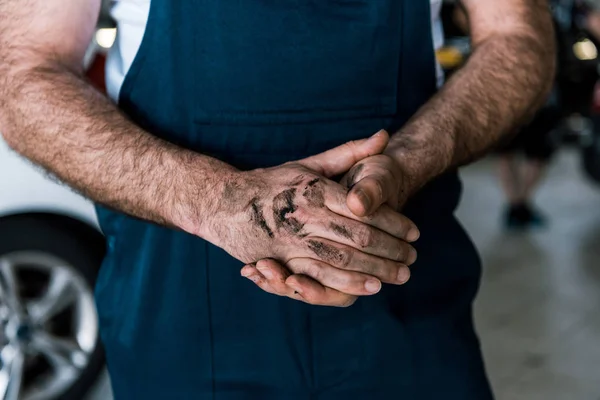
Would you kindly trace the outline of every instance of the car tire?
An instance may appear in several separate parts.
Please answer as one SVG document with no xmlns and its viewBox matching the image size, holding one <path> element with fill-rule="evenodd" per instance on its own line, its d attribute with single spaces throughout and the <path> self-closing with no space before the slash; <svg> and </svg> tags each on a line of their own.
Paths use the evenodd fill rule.
<svg viewBox="0 0 600 400">
<path fill-rule="evenodd" d="M 63 387 L 49 398 L 64 400 L 82 400 L 96 382 L 104 369 L 104 355 L 97 329 L 98 325 L 98 318 L 93 299 L 93 290 L 98 272 L 105 252 L 105 242 L 103 236 L 95 229 L 84 223 L 69 217 L 49 214 L 31 213 L 9 216 L 0 218 L 0 261 L 4 256 L 7 261 L 13 256 L 41 255 L 42 259 L 61 260 L 61 266 L 47 267 L 49 277 L 46 289 L 40 289 L 42 300 L 49 296 L 51 280 L 58 280 L 54 275 L 57 268 L 68 271 L 73 274 L 72 283 L 68 283 L 69 299 L 73 298 L 73 305 L 69 305 L 71 300 L 63 300 L 67 311 L 59 311 L 60 322 L 44 318 L 43 326 L 37 322 L 32 332 L 49 330 L 48 326 L 61 331 L 74 331 L 70 326 L 63 326 L 68 321 L 82 329 L 92 326 L 96 332 L 86 331 L 77 331 L 70 343 L 76 343 L 82 335 L 87 335 L 88 343 L 85 352 L 81 350 L 79 354 L 85 355 L 73 374 L 71 380 L 62 382 Z M 23 312 L 15 315 L 25 315 L 26 321 L 33 320 L 31 304 L 36 300 L 29 300 L 26 296 L 27 292 L 35 293 L 35 288 L 29 289 L 27 285 L 35 286 L 32 278 L 37 272 L 28 271 L 27 264 L 22 268 L 15 266 L 10 267 L 19 282 L 17 292 L 22 303 L 27 305 L 20 308 Z M 38 353 L 30 353 L 44 360 L 51 360 L 48 353 Z M 74 309 L 75 317 L 65 316 L 70 306 Z M 66 360 L 75 360 L 74 353 L 68 352 Z M 39 287 L 43 281 L 41 271 L 36 281 Z M 64 282 L 70 282 L 70 276 L 62 272 Z M 29 390 L 26 384 L 27 380 L 23 380 L 23 393 Z M 22 340 L 32 340 L 19 338 L 12 339 L 20 344 Z M 51 301 L 38 301 L 38 304 L 47 304 Z M 54 372 L 57 377 L 61 371 L 56 368 Z M 61 364 L 46 362 L 48 366 Z M 5 334 L 5 345 L 9 340 Z M 23 350 L 25 355 L 31 350 Z M 26 344 L 19 348 L 27 349 Z M 25 375 L 29 373 L 24 366 Z M 36 383 L 37 389 L 42 384 Z M 9 260 L 4 264 L 9 266 Z M 85 304 L 87 309 L 80 305 Z"/>
</svg>

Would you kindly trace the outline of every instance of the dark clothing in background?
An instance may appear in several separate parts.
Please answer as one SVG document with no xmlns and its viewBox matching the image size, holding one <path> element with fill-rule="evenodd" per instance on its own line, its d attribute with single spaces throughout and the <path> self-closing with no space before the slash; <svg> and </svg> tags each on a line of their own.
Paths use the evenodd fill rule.
<svg viewBox="0 0 600 400">
<path fill-rule="evenodd" d="M 502 155 L 517 154 L 522 154 L 528 159 L 543 162 L 547 162 L 552 156 L 557 148 L 556 142 L 553 138 L 553 133 L 555 129 L 561 121 L 562 117 L 559 109 L 555 107 L 545 107 L 537 113 L 533 120 L 527 125 L 521 129 L 517 136 L 506 144 L 499 147 L 497 153 Z"/>
</svg>

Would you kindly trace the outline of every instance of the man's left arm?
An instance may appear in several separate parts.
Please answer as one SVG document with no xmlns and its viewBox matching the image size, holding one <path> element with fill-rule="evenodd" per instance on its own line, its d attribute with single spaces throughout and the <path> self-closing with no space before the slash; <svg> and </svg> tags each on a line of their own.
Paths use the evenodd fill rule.
<svg viewBox="0 0 600 400">
<path fill-rule="evenodd" d="M 426 183 L 440 174 L 472 161 L 483 155 L 517 127 L 527 121 L 544 102 L 552 85 L 555 69 L 555 43 L 551 15 L 547 0 L 462 0 L 460 4 L 468 15 L 472 44 L 474 51 L 465 66 L 454 74 L 442 89 L 398 132 L 394 134 L 386 151 L 391 160 L 381 157 L 369 166 L 367 160 L 360 176 L 355 176 L 354 186 L 348 197 L 348 205 L 358 215 L 370 214 L 382 204 L 400 205 Z M 372 179 L 360 180 L 369 174 L 368 170 L 396 169 L 392 173 L 372 174 Z M 383 165 L 390 162 L 397 165 Z"/>
<path fill-rule="evenodd" d="M 466 65 L 451 78 L 443 89 L 426 104 L 392 139 L 385 154 L 374 155 L 359 162 L 342 179 L 343 184 L 352 187 L 347 198 L 348 207 L 358 216 L 370 215 L 384 203 L 400 207 L 408 197 L 433 178 L 447 171 L 469 162 L 482 155 L 529 117 L 542 105 L 551 87 L 555 68 L 555 47 L 552 22 L 546 0 L 462 0 L 462 5 L 468 13 L 474 53 Z M 274 293 L 286 293 L 285 282 L 290 272 L 273 260 L 264 260 L 262 265 L 270 271 L 268 278 L 250 264 L 243 269 L 248 274 L 260 277 L 267 291 Z M 313 282 L 306 284 L 304 289 L 327 294 L 329 289 Z"/>
</svg>

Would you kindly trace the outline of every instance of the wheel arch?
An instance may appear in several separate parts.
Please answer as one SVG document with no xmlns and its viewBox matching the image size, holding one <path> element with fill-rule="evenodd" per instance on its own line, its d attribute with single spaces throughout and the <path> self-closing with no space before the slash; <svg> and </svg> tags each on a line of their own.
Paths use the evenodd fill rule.
<svg viewBox="0 0 600 400">
<path fill-rule="evenodd" d="M 97 256 L 101 257 L 105 254 L 106 248 L 105 238 L 98 228 L 90 222 L 72 215 L 48 211 L 38 210 L 32 211 L 21 211 L 0 216 L 0 224 L 6 221 L 17 221 L 33 220 L 56 226 L 60 226 L 76 233 L 87 243 Z"/>
</svg>

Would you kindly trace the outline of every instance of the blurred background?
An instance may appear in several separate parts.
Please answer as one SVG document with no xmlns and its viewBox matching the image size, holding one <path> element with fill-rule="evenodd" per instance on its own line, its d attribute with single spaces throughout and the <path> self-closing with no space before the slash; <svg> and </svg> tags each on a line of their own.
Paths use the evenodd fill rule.
<svg viewBox="0 0 600 400">
<path fill-rule="evenodd" d="M 600 168 L 600 58 L 600 1 L 576 0 L 551 0 L 558 47 L 558 71 L 554 88 L 542 110 L 516 133 L 516 138 L 501 144 L 489 157 L 463 169 L 464 193 L 458 215 L 480 250 L 484 273 L 476 308 L 476 320 L 492 385 L 498 399 L 523 400 L 600 400 Z M 98 319 L 93 302 L 93 286 L 105 247 L 104 239 L 98 231 L 92 205 L 14 155 L 0 138 L 0 345 L 0 397 L 5 400 L 27 399 L 112 400 L 98 333 Z M 431 0 L 433 7 L 440 7 L 441 19 L 432 21 L 441 78 L 448 78 L 468 60 L 470 52 L 467 19 L 453 1 Z M 106 5 L 84 61 L 89 79 L 99 90 L 104 91 L 104 60 L 117 35 Z M 7 367 L 15 341 L 27 344 L 28 357 Z M 10 313 L 17 308 L 25 318 L 16 318 Z"/>
</svg>

